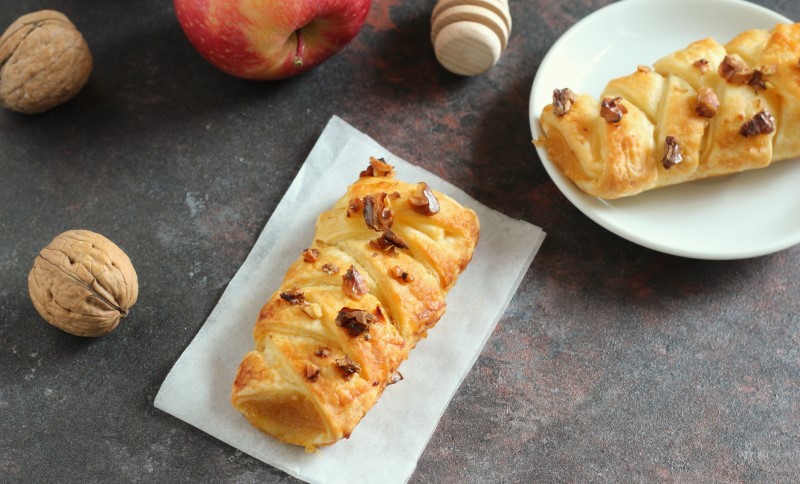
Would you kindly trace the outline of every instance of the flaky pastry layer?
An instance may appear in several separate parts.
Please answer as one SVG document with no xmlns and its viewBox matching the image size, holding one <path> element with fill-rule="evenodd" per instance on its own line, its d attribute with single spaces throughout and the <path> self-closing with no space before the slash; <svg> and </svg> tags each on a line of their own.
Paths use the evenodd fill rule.
<svg viewBox="0 0 800 484">
<path fill-rule="evenodd" d="M 582 190 L 593 196 L 610 199 L 638 194 L 643 191 L 698 179 L 730 174 L 766 166 L 773 162 L 800 156 L 800 137 L 797 133 L 800 108 L 800 24 L 780 25 L 771 30 L 749 30 L 722 46 L 712 39 L 700 40 L 657 61 L 652 68 L 640 67 L 632 74 L 609 82 L 601 96 L 604 101 L 618 99 L 623 113 L 619 121 L 602 108 L 603 103 L 586 94 L 577 95 L 566 113 L 556 100 L 543 109 L 539 119 L 545 135 L 536 143 L 546 149 L 549 159 Z"/>
<path fill-rule="evenodd" d="M 333 207 L 319 216 L 313 242 L 290 267 L 282 284 L 262 308 L 254 329 L 255 349 L 245 355 L 232 388 L 232 403 L 255 427 L 283 441 L 312 449 L 348 437 L 358 422 L 375 403 L 386 386 L 403 378 L 397 370 L 419 340 L 437 323 L 445 311 L 445 295 L 471 259 L 480 232 L 477 214 L 424 184 L 411 184 L 394 179 L 391 167 L 379 160 L 371 159 L 371 166 Z"/>
</svg>

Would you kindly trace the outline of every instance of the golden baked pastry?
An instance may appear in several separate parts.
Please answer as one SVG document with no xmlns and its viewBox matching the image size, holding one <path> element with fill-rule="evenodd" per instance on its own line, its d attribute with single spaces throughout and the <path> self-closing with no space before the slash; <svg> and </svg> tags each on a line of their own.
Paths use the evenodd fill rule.
<svg viewBox="0 0 800 484">
<path fill-rule="evenodd" d="M 610 199 L 637 194 L 642 191 L 697 179 L 728 174 L 766 166 L 772 162 L 800 156 L 800 137 L 797 133 L 797 121 L 800 115 L 800 24 L 779 25 L 772 30 L 750 30 L 742 33 L 724 46 L 709 38 L 698 41 L 657 61 L 652 68 L 641 66 L 631 75 L 610 81 L 603 92 L 600 103 L 587 94 L 576 95 L 567 89 L 554 91 L 554 101 L 543 109 L 540 120 L 544 135 L 536 144 L 545 147 L 551 161 L 581 189 L 590 195 Z"/>
<path fill-rule="evenodd" d="M 411 184 L 395 180 L 393 167 L 372 157 L 369 167 L 333 207 L 318 217 L 314 242 L 290 267 L 281 286 L 261 310 L 254 330 L 255 350 L 247 353 L 240 365 L 232 390 L 232 403 L 257 428 L 285 442 L 312 449 L 348 437 L 355 426 L 376 401 L 386 386 L 402 379 L 397 369 L 408 353 L 445 312 L 445 295 L 471 259 L 479 234 L 479 222 L 475 213 L 442 194 L 431 190 L 425 183 Z"/>
</svg>

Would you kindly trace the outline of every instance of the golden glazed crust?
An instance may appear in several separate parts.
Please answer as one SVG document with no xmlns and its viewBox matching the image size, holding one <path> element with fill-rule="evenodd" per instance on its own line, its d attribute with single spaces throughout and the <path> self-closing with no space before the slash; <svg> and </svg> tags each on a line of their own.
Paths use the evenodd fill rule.
<svg viewBox="0 0 800 484">
<path fill-rule="evenodd" d="M 621 98 L 627 112 L 618 123 L 610 123 L 601 116 L 601 103 L 586 94 L 578 95 L 569 112 L 557 116 L 552 103 L 543 109 L 540 120 L 544 135 L 536 144 L 545 148 L 551 161 L 582 190 L 593 196 L 610 199 L 633 195 L 651 189 L 708 177 L 724 175 L 766 166 L 773 162 L 800 156 L 800 137 L 796 133 L 795 124 L 800 115 L 800 24 L 781 25 L 772 30 L 752 30 L 744 32 L 723 46 L 711 39 L 700 40 L 657 61 L 653 69 L 639 68 L 635 73 L 609 82 L 600 98 Z M 729 55 L 742 61 L 749 72 L 757 71 L 760 78 L 746 77 L 742 83 L 720 76 L 720 66 Z M 773 116 L 772 130 L 746 136 L 742 134 L 743 125 L 763 111 Z M 697 111 L 699 103 L 698 92 L 709 88 L 718 99 L 719 107 L 713 117 L 703 116 Z M 678 144 L 682 161 L 667 168 L 663 161 L 667 152 L 666 141 L 669 136 Z"/>
<path fill-rule="evenodd" d="M 232 403 L 255 427 L 283 441 L 310 449 L 346 438 L 392 380 L 408 353 L 445 312 L 445 295 L 470 260 L 479 236 L 479 223 L 476 214 L 441 193 L 433 192 L 439 205 L 438 213 L 426 216 L 415 209 L 410 200 L 418 185 L 395 180 L 389 176 L 362 176 L 332 208 L 318 216 L 313 245 L 291 265 L 281 286 L 262 308 L 254 329 L 255 349 L 244 357 L 232 388 Z M 409 247 L 403 248 L 380 242 L 388 231 L 374 229 L 367 224 L 363 202 L 367 197 L 380 198 L 385 193 L 391 216 L 390 231 Z M 342 324 L 343 307 L 370 314 L 367 329 Z M 350 267 L 363 281 L 362 290 L 353 291 L 343 280 Z M 349 375 L 344 367 L 351 363 L 356 364 L 359 370 Z"/>
</svg>

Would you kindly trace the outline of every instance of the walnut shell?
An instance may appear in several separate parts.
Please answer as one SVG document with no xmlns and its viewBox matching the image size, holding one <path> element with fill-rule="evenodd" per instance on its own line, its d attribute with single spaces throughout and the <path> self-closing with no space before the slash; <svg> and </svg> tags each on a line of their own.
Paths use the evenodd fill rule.
<svg viewBox="0 0 800 484">
<path fill-rule="evenodd" d="M 86 83 L 92 70 L 92 57 L 87 44 L 81 34 L 64 14 L 51 10 L 43 10 L 19 17 L 0 37 L 0 106 L 24 113 L 40 113 L 72 99 Z"/>
<path fill-rule="evenodd" d="M 138 297 L 138 278 L 130 259 L 118 246 L 100 234 L 85 230 L 72 230 L 60 234 L 37 255 L 28 279 L 30 296 L 35 307 L 41 316 L 51 324 L 74 335 L 91 337 L 100 336 L 112 331 L 135 303 Z"/>
</svg>

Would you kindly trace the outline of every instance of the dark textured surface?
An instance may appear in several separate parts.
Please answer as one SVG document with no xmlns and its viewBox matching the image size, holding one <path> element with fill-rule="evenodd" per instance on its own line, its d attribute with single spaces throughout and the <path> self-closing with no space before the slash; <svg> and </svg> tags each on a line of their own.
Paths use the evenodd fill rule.
<svg viewBox="0 0 800 484">
<path fill-rule="evenodd" d="M 3 1 L 0 24 L 5 27 L 21 14 L 45 7 L 63 10 L 83 32 L 96 58 L 91 82 L 73 102 L 34 118 L 0 111 L 0 482 L 199 482 L 295 482 L 292 478 L 155 409 L 152 403 L 162 379 L 202 324 L 244 258 L 330 116 L 338 114 L 397 154 L 448 179 L 491 207 L 543 227 L 549 236 L 480 358 L 454 398 L 421 459 L 412 482 L 554 482 L 567 481 L 796 482 L 800 480 L 800 247 L 752 260 L 711 262 L 675 258 L 633 245 L 592 223 L 560 194 L 535 158 L 527 122 L 528 93 L 537 67 L 550 46 L 570 25 L 610 1 L 511 0 L 514 31 L 501 63 L 488 74 L 471 80 L 453 77 L 438 66 L 428 42 L 431 1 L 376 0 L 361 35 L 342 53 L 299 79 L 263 84 L 235 80 L 205 63 L 184 38 L 168 1 Z M 139 302 L 115 332 L 96 341 L 71 337 L 45 324 L 29 302 L 26 278 L 36 252 L 62 230 L 85 227 L 105 234 L 129 253 L 142 281 Z M 791 18 L 800 18 L 800 3 L 788 0 L 757 1 Z"/>
</svg>

